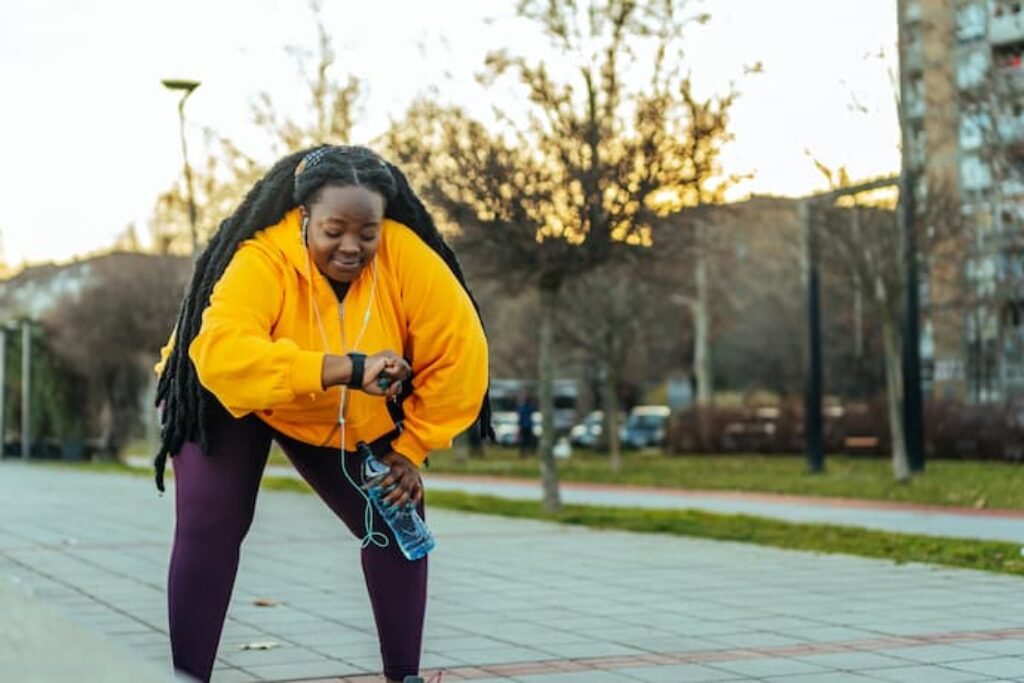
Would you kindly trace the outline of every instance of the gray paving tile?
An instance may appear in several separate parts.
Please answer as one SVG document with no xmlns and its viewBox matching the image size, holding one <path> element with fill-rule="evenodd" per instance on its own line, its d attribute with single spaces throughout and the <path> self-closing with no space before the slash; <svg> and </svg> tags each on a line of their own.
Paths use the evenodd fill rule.
<svg viewBox="0 0 1024 683">
<path fill-rule="evenodd" d="M 949 663 L 944 666 L 957 670 L 994 677 L 1011 677 L 1024 678 L 1024 657 L 998 657 L 971 661 L 961 661 Z"/>
<path fill-rule="evenodd" d="M 784 658 L 758 658 L 733 661 L 717 662 L 707 665 L 712 668 L 716 668 L 744 676 L 760 678 L 789 675 L 819 673 L 825 673 L 830 670 L 823 667 L 792 659 Z"/>
<path fill-rule="evenodd" d="M 763 679 L 759 679 L 764 683 L 877 683 L 878 679 L 866 677 L 868 676 L 847 672 L 834 672 L 830 673 L 818 673 L 792 676 L 774 677 Z"/>
<path fill-rule="evenodd" d="M 379 658 L 380 649 L 376 640 L 372 641 L 354 642 L 326 645 L 310 645 L 309 649 L 325 657 L 343 660 L 351 660 L 352 658 L 375 657 Z"/>
<path fill-rule="evenodd" d="M 861 640 L 865 640 L 877 637 L 878 634 L 865 630 L 835 626 L 824 626 L 815 628 L 791 629 L 780 631 L 781 635 L 789 636 L 801 641 L 827 643 Z"/>
<path fill-rule="evenodd" d="M 283 646 L 264 650 L 238 650 L 219 653 L 219 658 L 234 667 L 248 669 L 259 666 L 301 662 L 320 662 L 328 659 L 323 655 L 310 649 L 290 646 Z"/>
<path fill-rule="evenodd" d="M 1024 656 L 1024 639 L 1018 640 L 993 640 L 977 641 L 961 643 L 960 646 L 969 649 L 994 655 Z"/>
<path fill-rule="evenodd" d="M 874 669 L 882 669 L 905 665 L 905 661 L 895 657 L 869 652 L 850 652 L 846 653 L 832 653 L 812 655 L 799 655 L 792 658 L 811 664 L 829 669 L 845 671 L 858 671 L 869 672 Z"/>
<path fill-rule="evenodd" d="M 637 679 L 616 671 L 589 671 L 585 672 L 560 673 L 556 674 L 521 675 L 514 677 L 518 683 L 636 683 Z"/>
<path fill-rule="evenodd" d="M 449 669 L 461 667 L 467 664 L 463 659 L 455 656 L 444 655 L 427 652 L 421 655 L 420 665 L 422 670 Z"/>
<path fill-rule="evenodd" d="M 804 642 L 795 638 L 778 634 L 760 631 L 754 632 L 731 634 L 724 634 L 712 637 L 713 641 L 731 648 L 744 648 L 757 649 L 795 645 Z"/>
<path fill-rule="evenodd" d="M 876 679 L 893 683 L 974 683 L 980 680 L 989 680 L 990 677 L 979 678 L 978 673 L 970 673 L 947 668 L 943 666 L 922 665 L 870 671 L 870 676 Z"/>
<path fill-rule="evenodd" d="M 478 666 L 532 662 L 560 659 L 560 656 L 533 649 L 516 647 L 503 647 L 477 651 L 459 651 L 457 658 L 463 660 L 468 664 Z"/>
<path fill-rule="evenodd" d="M 713 683 L 740 680 L 737 674 L 694 664 L 686 664 L 682 665 L 671 665 L 642 667 L 621 669 L 620 672 L 645 683 Z"/>
<path fill-rule="evenodd" d="M 324 678 L 348 674 L 357 673 L 351 665 L 335 660 L 325 660 L 318 662 L 309 662 L 287 663 L 242 667 L 241 670 L 256 677 L 260 680 L 273 681 L 280 681 L 292 679 Z"/>
<path fill-rule="evenodd" d="M 553 644 L 544 646 L 536 646 L 539 650 L 564 659 L 573 659 L 612 656 L 626 656 L 643 655 L 642 650 L 613 643 L 598 641 L 591 641 L 582 643 Z"/>
<path fill-rule="evenodd" d="M 211 683 L 250 683 L 261 679 L 252 674 L 241 671 L 237 669 L 229 668 L 220 668 L 213 671 Z"/>
<path fill-rule="evenodd" d="M 939 664 L 946 665 L 951 662 L 974 660 L 981 658 L 978 651 L 964 646 L 951 644 L 933 645 L 911 647 L 889 648 L 877 650 L 877 654 L 908 660 L 925 664 Z"/>
</svg>

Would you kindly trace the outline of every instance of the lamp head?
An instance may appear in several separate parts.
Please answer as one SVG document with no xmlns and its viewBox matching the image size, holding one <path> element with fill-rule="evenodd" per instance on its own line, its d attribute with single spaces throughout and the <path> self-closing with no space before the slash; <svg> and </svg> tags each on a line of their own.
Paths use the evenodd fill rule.
<svg viewBox="0 0 1024 683">
<path fill-rule="evenodd" d="M 183 91 L 187 94 L 191 93 L 196 88 L 200 85 L 199 81 L 180 79 L 164 79 L 161 81 L 164 86 L 170 90 Z"/>
</svg>

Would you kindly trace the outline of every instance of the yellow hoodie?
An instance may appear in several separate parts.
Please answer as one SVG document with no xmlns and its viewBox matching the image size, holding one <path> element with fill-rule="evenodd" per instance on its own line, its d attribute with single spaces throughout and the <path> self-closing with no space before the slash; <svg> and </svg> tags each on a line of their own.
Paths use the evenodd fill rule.
<svg viewBox="0 0 1024 683">
<path fill-rule="evenodd" d="M 241 244 L 215 288 L 189 352 L 201 383 L 237 418 L 253 412 L 277 431 L 308 444 L 341 447 L 338 423 L 341 388 L 322 389 L 321 374 L 324 353 L 341 354 L 352 351 L 371 354 L 388 348 L 411 360 L 413 392 L 404 402 L 404 430 L 393 443 L 393 449 L 420 465 L 432 450 L 449 447 L 453 438 L 474 423 L 487 385 L 487 343 L 469 297 L 439 255 L 405 225 L 385 219 L 375 260 L 377 285 L 373 286 L 373 265 L 368 265 L 350 286 L 344 300 L 344 317 L 333 289 L 309 258 L 300 237 L 300 210 L 294 209 L 280 222 Z M 395 429 L 384 400 L 357 390 L 347 391 L 345 450 L 354 450 L 357 441 L 371 441 Z M 357 349 L 342 346 L 342 322 L 349 344 L 357 340 L 368 310 L 369 322 Z M 160 372 L 173 344 L 173 335 L 156 370 Z M 329 347 L 324 349 L 323 337 L 313 305 L 318 312 Z"/>
</svg>

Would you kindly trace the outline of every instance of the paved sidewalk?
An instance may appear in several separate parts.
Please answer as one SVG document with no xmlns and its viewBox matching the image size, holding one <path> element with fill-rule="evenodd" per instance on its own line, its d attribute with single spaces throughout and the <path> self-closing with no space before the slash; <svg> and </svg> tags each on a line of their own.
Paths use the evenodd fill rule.
<svg viewBox="0 0 1024 683">
<path fill-rule="evenodd" d="M 836 681 L 961 682 L 1024 681 L 1024 582 L 1016 578 L 976 572 L 666 536 L 595 531 L 532 521 L 434 511 L 428 517 L 440 542 L 432 561 L 424 666 L 448 670 L 445 681 L 512 681 L 540 683 L 755 681 L 821 683 Z M 167 669 L 164 583 L 172 522 L 172 496 L 159 498 L 144 478 L 0 462 L 0 578 L 15 580 L 84 629 Z M 243 558 L 214 681 L 313 679 L 371 681 L 379 663 L 369 606 L 361 580 L 356 544 L 314 496 L 263 490 Z M 239 646 L 254 643 L 276 643 L 272 649 L 248 651 Z M 256 606 L 258 598 L 277 601 L 274 607 Z M 0 605 L 0 623 L 10 618 L 6 605 Z M 61 657 L 61 641 L 55 637 L 52 654 Z"/>
</svg>

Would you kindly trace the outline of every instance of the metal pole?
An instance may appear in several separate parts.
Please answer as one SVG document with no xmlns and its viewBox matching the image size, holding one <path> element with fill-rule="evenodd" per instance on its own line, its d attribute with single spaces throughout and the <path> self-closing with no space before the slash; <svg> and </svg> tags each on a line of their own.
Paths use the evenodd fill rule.
<svg viewBox="0 0 1024 683">
<path fill-rule="evenodd" d="M 805 201 L 800 203 L 800 217 L 802 225 L 806 251 L 806 275 L 808 318 L 808 354 L 807 383 L 805 391 L 805 442 L 808 472 L 819 473 L 824 470 L 824 454 L 822 414 L 822 394 L 823 382 L 820 295 L 820 284 L 817 241 L 811 204 Z"/>
<path fill-rule="evenodd" d="M 178 105 L 181 143 L 183 155 L 184 172 L 188 202 L 190 229 L 193 259 L 197 259 L 199 254 L 199 245 L 198 241 L 196 208 L 194 196 L 192 172 L 188 159 L 187 141 L 185 133 L 185 115 L 184 111 L 185 103 L 192 91 L 188 90 L 183 95 Z"/>
<path fill-rule="evenodd" d="M 22 322 L 22 396 L 21 429 L 21 455 L 22 459 L 28 459 L 30 454 L 31 438 L 30 428 L 31 424 L 31 379 L 30 375 L 31 367 L 31 324 L 28 320 Z"/>
<path fill-rule="evenodd" d="M 903 341 L 902 366 L 904 394 L 903 411 L 906 451 L 911 472 L 922 473 L 925 469 L 923 446 L 923 404 L 921 380 L 918 255 L 916 235 L 916 212 L 914 192 L 914 173 L 905 167 L 900 195 L 900 203 L 904 242 L 906 277 L 906 294 L 902 337 Z"/>
<path fill-rule="evenodd" d="M 901 180 L 899 204 L 905 263 L 905 283 L 904 318 L 902 326 L 902 366 L 904 439 L 909 468 L 912 473 L 924 472 L 923 433 L 923 403 L 921 385 L 918 254 L 916 237 L 915 168 L 912 152 L 914 142 L 907 113 L 906 94 L 910 91 L 907 70 L 902 67 L 898 112 L 901 131 Z M 897 0 L 898 34 L 898 51 L 902 65 L 906 64 L 909 42 L 906 0 Z"/>
<path fill-rule="evenodd" d="M 6 393 L 6 343 L 7 337 L 5 328 L 0 327 L 0 459 L 2 459 L 6 451 L 6 405 L 5 401 Z"/>
</svg>

